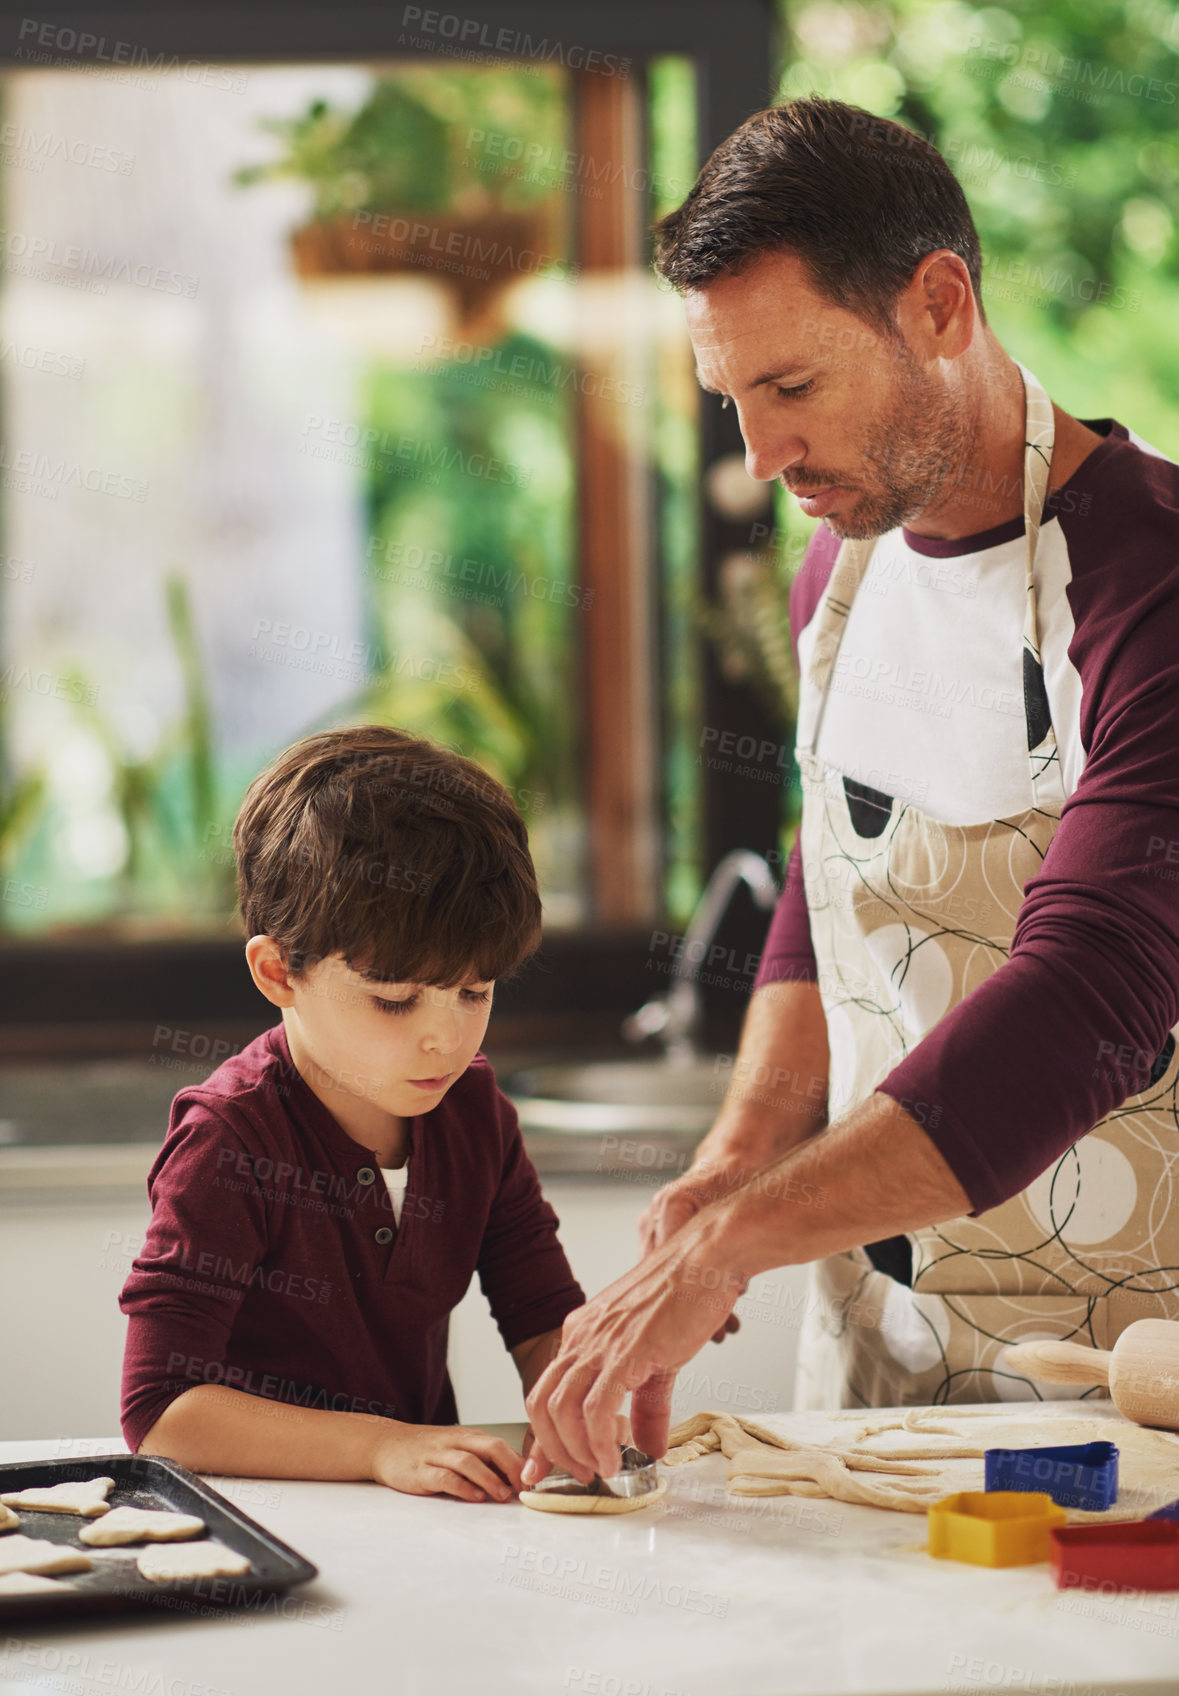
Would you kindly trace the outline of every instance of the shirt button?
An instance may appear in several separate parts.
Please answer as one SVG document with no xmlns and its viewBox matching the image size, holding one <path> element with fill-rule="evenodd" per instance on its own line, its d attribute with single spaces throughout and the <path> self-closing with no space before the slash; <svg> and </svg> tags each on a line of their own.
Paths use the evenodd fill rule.
<svg viewBox="0 0 1179 1696">
<path fill-rule="evenodd" d="M 367 1185 L 374 1183 L 376 1174 L 372 1168 L 366 1166 L 359 1169 L 356 1174 L 357 1180 L 359 1183 Z"/>
<path fill-rule="evenodd" d="M 375 1241 L 380 1244 L 386 1244 L 393 1240 L 393 1231 L 388 1227 L 383 1226 L 377 1229 L 374 1234 Z"/>
</svg>

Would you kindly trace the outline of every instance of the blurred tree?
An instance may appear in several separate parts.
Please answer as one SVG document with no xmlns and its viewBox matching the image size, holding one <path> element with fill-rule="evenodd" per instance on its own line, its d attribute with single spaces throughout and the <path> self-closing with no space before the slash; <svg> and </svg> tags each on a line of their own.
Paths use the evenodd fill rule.
<svg viewBox="0 0 1179 1696">
<path fill-rule="evenodd" d="M 1179 453 L 1179 346 L 1173 333 L 1179 302 L 1179 52 L 1179 10 L 1162 0 L 1023 0 L 1005 7 L 974 8 L 957 0 L 894 0 L 868 5 L 818 0 L 784 8 L 786 52 L 778 99 L 814 91 L 852 102 L 914 128 L 938 146 L 960 178 L 975 216 L 984 254 L 984 302 L 1001 341 L 1040 374 L 1060 404 L 1085 417 L 1114 414 L 1166 452 Z"/>
</svg>

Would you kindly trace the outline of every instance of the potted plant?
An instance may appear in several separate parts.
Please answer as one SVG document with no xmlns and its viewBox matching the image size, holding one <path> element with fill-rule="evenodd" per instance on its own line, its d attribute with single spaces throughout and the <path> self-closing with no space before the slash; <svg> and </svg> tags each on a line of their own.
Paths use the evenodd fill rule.
<svg viewBox="0 0 1179 1696">
<path fill-rule="evenodd" d="M 350 113 L 317 98 L 296 118 L 264 120 L 263 127 L 283 143 L 278 159 L 238 169 L 233 180 L 242 187 L 273 180 L 297 180 L 312 189 L 310 217 L 290 234 L 295 271 L 304 278 L 383 274 L 429 274 L 458 292 L 464 319 L 473 317 L 488 296 L 518 276 L 551 269 L 561 229 L 549 195 L 523 197 L 522 205 L 505 202 L 524 174 L 500 169 L 500 162 L 455 156 L 459 128 L 415 94 L 402 77 L 378 77 L 363 105 Z"/>
</svg>

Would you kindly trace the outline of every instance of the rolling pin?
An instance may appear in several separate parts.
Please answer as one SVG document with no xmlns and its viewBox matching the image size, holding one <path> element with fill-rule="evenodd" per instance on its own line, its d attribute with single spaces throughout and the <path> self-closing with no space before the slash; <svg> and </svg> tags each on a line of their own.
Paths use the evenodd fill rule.
<svg viewBox="0 0 1179 1696">
<path fill-rule="evenodd" d="M 1109 1352 L 1058 1340 L 1037 1340 L 1006 1347 L 1001 1362 L 1028 1377 L 1056 1383 L 1084 1385 L 1107 1385 L 1116 1408 L 1123 1416 L 1141 1425 L 1179 1432 L 1179 1322 L 1160 1319 L 1142 1319 L 1129 1325 Z"/>
</svg>

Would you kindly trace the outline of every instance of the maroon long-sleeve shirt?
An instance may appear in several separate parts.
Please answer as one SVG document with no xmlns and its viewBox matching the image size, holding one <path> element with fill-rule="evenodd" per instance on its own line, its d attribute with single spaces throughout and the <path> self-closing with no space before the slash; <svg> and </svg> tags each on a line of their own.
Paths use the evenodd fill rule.
<svg viewBox="0 0 1179 1696">
<path fill-rule="evenodd" d="M 1069 794 L 1040 871 L 1026 884 L 1008 960 L 940 1020 L 878 1086 L 895 1100 L 937 1103 L 940 1113 L 924 1126 L 980 1213 L 1019 1192 L 1101 1118 L 1166 1070 L 1179 1017 L 1179 469 L 1108 418 L 1087 424 L 1105 438 L 1046 504 L 1037 560 L 1045 683 Z M 876 593 L 913 586 L 982 632 L 977 640 L 1018 664 L 1020 617 L 988 629 L 986 585 L 1024 585 L 1023 519 L 1018 518 L 975 536 L 942 543 L 899 530 L 886 537 Z M 754 983 L 816 979 L 800 849 L 796 843 Z M 840 544 L 821 524 L 792 586 L 790 612 L 795 651 L 825 588 Z M 930 659 L 910 652 L 865 656 L 868 675 L 903 679 L 889 704 L 929 708 Z M 944 714 L 942 764 L 978 770 L 977 751 L 952 713 Z M 907 778 L 899 800 L 925 804 L 912 791 L 927 778 L 898 746 L 893 763 Z M 1179 1148 L 1179 1120 L 1173 1100 L 1166 1110 Z M 910 601 L 910 607 L 928 614 L 930 602 Z"/>
<path fill-rule="evenodd" d="M 148 1175 L 151 1224 L 119 1299 L 129 1322 L 123 1371 L 122 1430 L 134 1452 L 171 1400 L 196 1384 L 213 1383 L 301 1406 L 373 1413 L 413 1423 L 453 1423 L 458 1416 L 446 1361 L 449 1317 L 476 1271 L 507 1349 L 556 1327 L 584 1300 L 556 1236 L 557 1221 L 524 1148 L 516 1114 L 481 1052 L 435 1108 L 412 1119 L 408 1185 L 399 1226 L 375 1154 L 349 1137 L 296 1071 L 279 1023 L 173 1102 L 167 1137 Z"/>
</svg>

